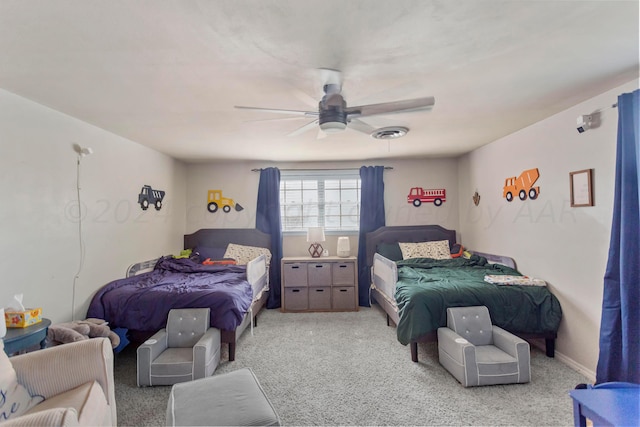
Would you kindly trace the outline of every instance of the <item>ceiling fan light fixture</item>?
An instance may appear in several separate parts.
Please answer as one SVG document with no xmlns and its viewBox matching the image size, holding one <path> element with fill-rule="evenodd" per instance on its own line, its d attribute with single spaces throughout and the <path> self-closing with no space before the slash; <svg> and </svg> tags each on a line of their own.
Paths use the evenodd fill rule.
<svg viewBox="0 0 640 427">
<path fill-rule="evenodd" d="M 399 138 L 404 136 L 408 133 L 409 129 L 407 127 L 395 126 L 391 126 L 389 127 L 385 127 L 374 130 L 371 134 L 372 137 L 376 139 L 394 139 Z"/>
<path fill-rule="evenodd" d="M 327 121 L 329 122 L 320 123 L 320 129 L 326 133 L 337 133 L 345 130 L 346 128 L 346 123 L 344 123 L 337 121 Z"/>
</svg>

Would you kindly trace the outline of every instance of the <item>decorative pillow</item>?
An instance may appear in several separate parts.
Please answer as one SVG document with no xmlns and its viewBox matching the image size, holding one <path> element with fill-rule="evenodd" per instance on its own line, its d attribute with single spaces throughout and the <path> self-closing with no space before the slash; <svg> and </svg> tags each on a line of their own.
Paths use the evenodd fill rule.
<svg viewBox="0 0 640 427">
<path fill-rule="evenodd" d="M 462 256 L 464 249 L 463 245 L 457 243 L 455 244 L 454 244 L 450 251 L 451 258 L 457 258 Z"/>
<path fill-rule="evenodd" d="M 451 259 L 449 241 L 447 240 L 440 241 L 412 243 L 398 243 L 402 252 L 403 259 L 416 258 Z"/>
<path fill-rule="evenodd" d="M 224 258 L 224 256 L 226 249 L 224 248 L 197 246 L 193 251 L 198 253 L 200 257 L 200 262 L 201 262 L 209 258 L 209 259 L 216 260 Z"/>
<path fill-rule="evenodd" d="M 381 243 L 377 245 L 377 253 L 392 261 L 399 261 L 403 259 L 403 255 L 398 243 Z"/>
<path fill-rule="evenodd" d="M 2 421 L 20 416 L 31 408 L 44 400 L 41 395 L 31 396 L 26 388 L 21 385 L 17 382 L 17 375 L 9 359 L 4 350 L 4 342 L 0 338 L 0 419 Z"/>
<path fill-rule="evenodd" d="M 221 258 L 232 258 L 236 260 L 238 265 L 246 265 L 250 261 L 263 254 L 266 255 L 266 262 L 269 266 L 271 258 L 271 254 L 270 250 L 262 247 L 247 246 L 229 243 L 223 257 Z"/>
</svg>

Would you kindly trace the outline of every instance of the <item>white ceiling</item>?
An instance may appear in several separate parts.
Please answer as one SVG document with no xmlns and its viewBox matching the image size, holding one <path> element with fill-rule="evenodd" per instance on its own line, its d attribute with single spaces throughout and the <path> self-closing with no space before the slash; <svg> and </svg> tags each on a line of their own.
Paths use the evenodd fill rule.
<svg viewBox="0 0 640 427">
<path fill-rule="evenodd" d="M 455 156 L 500 138 L 607 90 L 638 77 L 639 36 L 638 1 L 358 0 L 192 0 L 188 1 L 72 0 L 0 0 L 0 87 L 182 160 L 240 159 L 276 161 L 322 161 Z M 343 76 L 343 93 L 349 106 L 435 95 L 434 110 L 372 117 L 364 121 L 374 126 L 402 125 L 411 129 L 405 137 L 385 142 L 350 129 L 318 140 L 315 129 L 293 138 L 286 135 L 308 122 L 309 118 L 267 119 L 287 117 L 271 113 L 236 110 L 233 105 L 314 110 L 323 93 L 319 68 L 340 69 Z"/>
</svg>

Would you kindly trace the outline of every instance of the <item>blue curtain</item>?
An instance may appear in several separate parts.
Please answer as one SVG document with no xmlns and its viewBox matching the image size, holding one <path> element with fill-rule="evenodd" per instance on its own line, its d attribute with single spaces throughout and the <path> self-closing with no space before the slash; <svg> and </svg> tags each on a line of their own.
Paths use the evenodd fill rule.
<svg viewBox="0 0 640 427">
<path fill-rule="evenodd" d="M 267 168 L 261 170 L 260 175 L 256 214 L 256 228 L 260 231 L 271 234 L 271 245 L 272 259 L 269 278 L 270 282 L 270 290 L 266 308 L 278 308 L 281 304 L 280 269 L 282 254 L 282 234 L 280 212 L 280 170 L 277 168 Z"/>
<path fill-rule="evenodd" d="M 358 274 L 359 306 L 370 306 L 369 294 L 370 282 L 370 271 L 366 264 L 366 233 L 370 232 L 385 225 L 384 190 L 383 174 L 384 170 L 383 166 L 360 167 L 361 189 L 361 198 L 358 253 Z"/>
<path fill-rule="evenodd" d="M 618 97 L 618 130 L 614 209 L 608 261 L 604 279 L 604 289 L 600 335 L 600 350 L 595 383 L 603 383 L 616 381 L 640 383 L 640 209 L 639 198 L 640 178 L 638 171 L 640 164 L 639 136 L 640 130 L 640 89 L 631 93 L 623 94 Z"/>
</svg>

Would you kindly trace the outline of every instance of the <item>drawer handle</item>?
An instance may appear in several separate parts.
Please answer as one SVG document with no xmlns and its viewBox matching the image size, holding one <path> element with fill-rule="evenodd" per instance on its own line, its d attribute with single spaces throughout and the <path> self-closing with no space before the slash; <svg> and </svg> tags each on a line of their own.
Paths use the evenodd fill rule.
<svg viewBox="0 0 640 427">
<path fill-rule="evenodd" d="M 339 268 L 347 268 L 347 265 L 346 265 L 342 264 L 344 265 L 339 265 Z"/>
<path fill-rule="evenodd" d="M 298 289 L 293 289 L 292 291 L 293 293 L 297 293 L 301 291 Z"/>
<path fill-rule="evenodd" d="M 323 268 L 324 266 L 320 264 L 321 265 L 315 265 L 315 268 Z"/>
<path fill-rule="evenodd" d="M 348 292 L 348 290 L 344 289 L 340 289 L 339 292 Z"/>
<path fill-rule="evenodd" d="M 301 268 L 299 266 L 295 265 L 293 266 L 292 266 L 289 268 L 296 269 Z"/>
<path fill-rule="evenodd" d="M 322 289 L 316 289 L 316 292 L 324 292 L 324 290 Z"/>
</svg>

